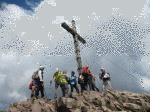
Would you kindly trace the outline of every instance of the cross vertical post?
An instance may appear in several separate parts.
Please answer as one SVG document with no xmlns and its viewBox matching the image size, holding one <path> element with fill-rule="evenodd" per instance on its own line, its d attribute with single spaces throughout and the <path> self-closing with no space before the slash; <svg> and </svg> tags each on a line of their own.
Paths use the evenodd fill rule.
<svg viewBox="0 0 150 112">
<path fill-rule="evenodd" d="M 73 34 L 74 42 L 75 50 L 77 63 L 79 76 L 82 74 L 82 64 L 80 52 L 78 40 L 78 36 L 76 33 L 74 36 Z M 72 23 L 72 27 L 75 32 L 76 30 L 75 22 L 73 19 Z"/>
<path fill-rule="evenodd" d="M 61 25 L 61 26 L 73 35 L 75 50 L 77 63 L 78 69 L 77 68 L 79 75 L 79 77 L 82 73 L 82 64 L 80 52 L 78 40 L 82 42 L 84 45 L 86 42 L 76 31 L 75 21 L 73 19 L 72 21 L 72 28 L 70 28 L 64 21 Z"/>
</svg>

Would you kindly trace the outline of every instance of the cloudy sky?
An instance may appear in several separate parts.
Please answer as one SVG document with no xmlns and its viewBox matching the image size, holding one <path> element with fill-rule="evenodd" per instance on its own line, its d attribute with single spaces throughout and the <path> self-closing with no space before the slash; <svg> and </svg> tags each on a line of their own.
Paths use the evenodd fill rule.
<svg viewBox="0 0 150 112">
<path fill-rule="evenodd" d="M 116 90 L 125 90 L 137 93 L 149 93 L 150 77 L 150 59 L 149 55 L 150 49 L 149 45 L 150 39 L 150 0 L 129 0 L 109 0 L 101 2 L 98 0 L 93 1 L 89 0 L 78 0 L 74 1 L 70 0 L 44 0 L 3 0 L 0 4 L 0 44 L 0 100 L 0 108 L 2 109 L 8 105 L 17 102 L 26 101 L 31 92 L 28 88 L 31 80 L 31 76 L 34 71 L 38 69 L 39 65 L 42 64 L 47 69 L 44 74 L 45 88 L 47 97 L 53 99 L 54 97 L 54 81 L 50 90 L 50 79 L 55 71 L 56 66 L 61 70 L 67 69 L 69 76 L 72 70 L 76 71 L 77 67 L 77 63 L 75 59 L 74 47 L 72 35 L 61 27 L 61 23 L 66 22 L 70 27 L 72 19 L 76 21 L 77 32 L 88 42 L 84 45 L 79 42 L 80 48 L 81 50 L 82 66 L 86 66 L 88 63 L 97 78 L 96 83 L 101 91 L 102 81 L 98 80 L 98 75 L 100 72 L 100 68 L 103 67 L 110 73 L 112 79 L 111 80 L 112 87 Z M 58 97 L 62 96 L 60 87 L 58 90 Z M 78 76 L 77 71 L 75 76 Z"/>
</svg>

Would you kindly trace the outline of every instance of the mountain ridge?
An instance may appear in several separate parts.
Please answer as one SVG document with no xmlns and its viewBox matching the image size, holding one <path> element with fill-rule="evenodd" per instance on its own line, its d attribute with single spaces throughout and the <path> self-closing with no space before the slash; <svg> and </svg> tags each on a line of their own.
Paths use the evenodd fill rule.
<svg viewBox="0 0 150 112">
<path fill-rule="evenodd" d="M 63 97 L 59 97 L 58 99 L 54 100 L 41 98 L 39 97 L 38 99 L 34 98 L 28 98 L 27 101 L 20 102 L 16 102 L 12 104 L 10 104 L 9 109 L 1 111 L 2 112 L 116 112 L 120 111 L 133 112 L 149 112 L 150 110 L 150 94 L 144 93 L 134 93 L 127 91 L 120 91 L 111 89 L 107 89 L 106 92 L 101 92 L 93 91 L 87 92 L 89 91 L 85 91 L 81 94 L 82 93 L 79 94 L 72 92 L 72 97 L 67 98 Z"/>
</svg>

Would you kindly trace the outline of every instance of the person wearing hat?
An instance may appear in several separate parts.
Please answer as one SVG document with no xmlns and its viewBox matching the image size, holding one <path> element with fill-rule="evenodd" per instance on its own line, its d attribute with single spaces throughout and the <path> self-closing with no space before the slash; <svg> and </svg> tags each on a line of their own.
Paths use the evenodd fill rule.
<svg viewBox="0 0 150 112">
<path fill-rule="evenodd" d="M 54 97 L 56 100 L 57 96 L 57 89 L 60 84 L 60 86 L 61 87 L 63 94 L 63 96 L 68 97 L 68 91 L 69 87 L 68 89 L 68 84 L 65 78 L 66 77 L 62 77 L 64 76 L 63 73 L 60 73 L 58 68 L 56 68 L 56 72 L 54 73 L 52 78 L 51 78 L 50 82 L 51 84 L 53 79 L 55 76 L 55 97 Z"/>
<path fill-rule="evenodd" d="M 56 78 L 59 72 L 59 69 L 58 68 L 54 69 L 57 71 L 53 74 L 53 76 L 50 81 L 51 84 L 53 79 L 55 76 Z M 57 96 L 57 89 L 59 85 L 58 84 L 55 78 L 55 97 L 54 97 L 56 100 Z"/>
<path fill-rule="evenodd" d="M 110 82 L 110 74 L 104 71 L 106 70 L 102 67 L 101 69 L 102 73 L 100 75 L 100 79 L 103 80 L 102 91 L 104 91 L 106 86 L 108 85 L 110 89 L 111 87 L 112 89 Z"/>
<path fill-rule="evenodd" d="M 38 83 L 39 87 L 39 90 L 41 94 L 41 97 L 44 97 L 44 89 L 43 82 L 44 84 L 43 77 L 43 73 L 44 67 L 43 66 L 39 66 L 38 77 L 39 75 L 39 85 Z"/>
<path fill-rule="evenodd" d="M 66 82 L 69 82 L 69 78 L 67 74 L 67 70 L 63 70 L 63 75 L 64 75 L 66 80 L 68 81 Z"/>
<path fill-rule="evenodd" d="M 91 71 L 92 73 L 91 74 L 91 78 L 92 82 L 91 80 L 92 84 L 92 90 L 95 91 L 95 88 L 99 93 L 99 90 L 95 83 L 95 78 L 96 78 L 93 72 L 93 71 Z"/>
<path fill-rule="evenodd" d="M 85 78 L 85 85 L 87 91 L 88 89 L 88 85 L 91 92 L 92 88 L 92 73 L 90 69 L 88 69 L 87 74 L 88 74 Z M 89 67 L 88 66 L 88 68 L 89 68 Z"/>
<path fill-rule="evenodd" d="M 84 93 L 82 92 L 86 90 L 84 81 L 84 77 L 82 73 L 79 77 L 79 82 L 80 80 L 79 84 L 80 82 L 81 92 L 82 93 Z"/>
<path fill-rule="evenodd" d="M 72 71 L 70 76 L 69 77 L 71 89 L 70 95 L 72 95 L 73 89 L 74 87 L 79 95 L 79 87 L 76 82 L 76 77 L 75 75 L 74 77 L 75 73 L 76 72 Z"/>
</svg>

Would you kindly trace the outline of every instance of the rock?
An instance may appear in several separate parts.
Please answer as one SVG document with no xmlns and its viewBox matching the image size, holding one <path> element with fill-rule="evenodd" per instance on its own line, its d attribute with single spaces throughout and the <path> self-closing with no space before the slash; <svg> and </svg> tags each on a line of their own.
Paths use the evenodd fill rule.
<svg viewBox="0 0 150 112">
<path fill-rule="evenodd" d="M 71 112 L 81 112 L 81 110 L 79 109 L 70 109 Z"/>
<path fill-rule="evenodd" d="M 81 108 L 81 112 L 87 112 L 88 110 L 87 106 L 83 105 Z"/>
<path fill-rule="evenodd" d="M 6 111 L 7 112 L 15 112 L 19 111 L 15 108 L 11 108 Z"/>
<path fill-rule="evenodd" d="M 40 100 L 39 99 L 39 104 L 42 106 L 44 106 L 45 102 L 46 101 Z"/>
<path fill-rule="evenodd" d="M 41 112 L 41 107 L 38 101 L 36 100 L 35 99 L 34 103 L 31 108 L 33 112 Z"/>
<path fill-rule="evenodd" d="M 113 110 L 117 111 L 117 109 L 113 102 L 114 101 L 110 101 L 110 106 L 111 110 Z"/>
<path fill-rule="evenodd" d="M 18 109 L 21 111 L 27 111 L 27 109 L 26 109 L 22 106 L 17 106 L 17 110 Z"/>
<path fill-rule="evenodd" d="M 70 109 L 71 108 L 75 108 L 76 107 L 76 103 L 75 99 L 71 98 L 60 97 L 57 101 L 57 105 L 58 107 L 65 106 Z"/>
<path fill-rule="evenodd" d="M 135 104 L 129 103 L 124 103 L 123 105 L 126 109 L 135 110 L 133 109 L 140 110 L 141 108 L 141 107 Z"/>
<path fill-rule="evenodd" d="M 145 93 L 140 94 L 138 93 L 133 93 L 126 91 L 125 91 L 109 90 L 109 89 L 105 92 L 101 92 L 93 91 L 87 92 L 89 91 L 85 91 L 81 94 L 79 94 L 72 92 L 72 98 L 70 98 L 60 97 L 59 99 L 55 100 L 41 98 L 39 97 L 38 99 L 34 98 L 28 98 L 27 101 L 21 102 L 16 102 L 12 104 L 10 104 L 9 109 L 5 111 L 7 112 L 14 112 L 12 111 L 19 112 L 63 112 L 104 112 L 102 111 L 113 112 L 122 111 L 122 112 L 126 110 L 133 112 L 134 111 L 148 111 L 148 110 L 150 107 L 150 95 Z"/>
<path fill-rule="evenodd" d="M 55 111 L 55 106 L 52 104 L 50 104 L 50 110 L 53 112 Z"/>
</svg>

